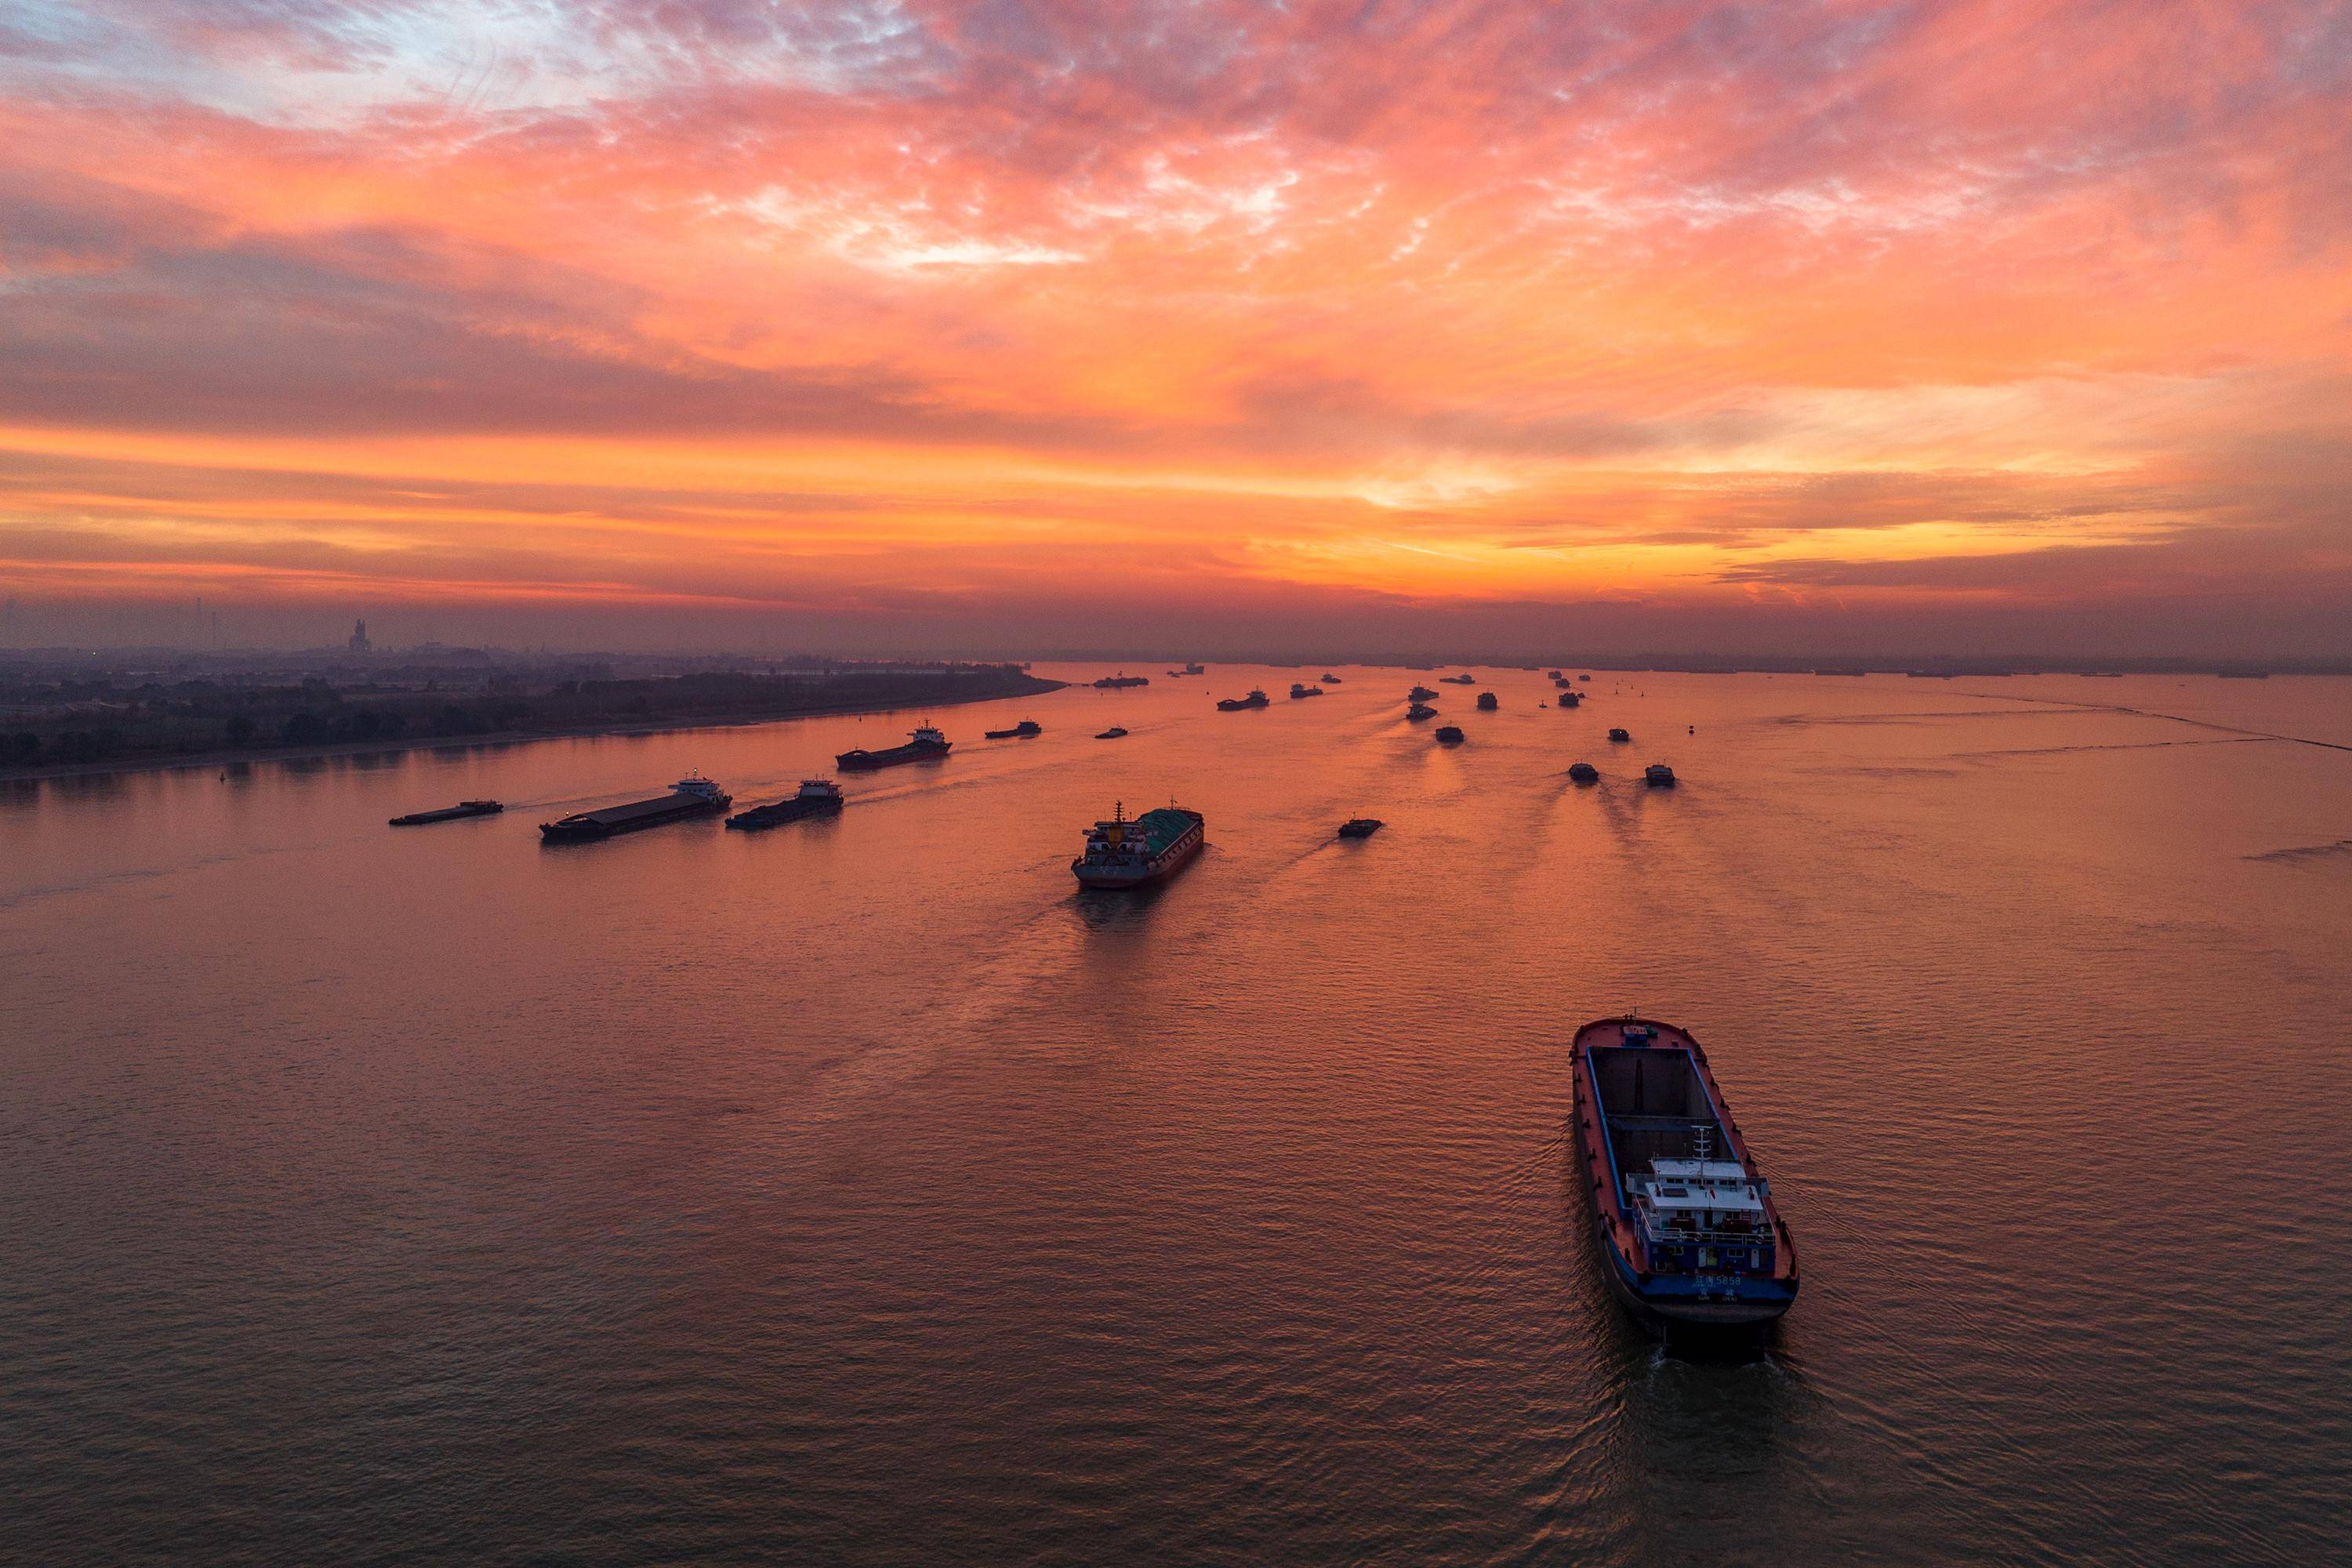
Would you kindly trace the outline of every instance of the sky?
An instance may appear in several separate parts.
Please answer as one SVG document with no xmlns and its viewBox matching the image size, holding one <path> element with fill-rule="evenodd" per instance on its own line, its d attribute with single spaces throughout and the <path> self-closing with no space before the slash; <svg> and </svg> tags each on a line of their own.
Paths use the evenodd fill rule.
<svg viewBox="0 0 2352 1568">
<path fill-rule="evenodd" d="M 888 0 L 0 0 L 0 643 L 188 639 L 338 640 L 360 615 L 381 640 L 949 652 L 1675 649 L 2352 656 L 2352 5 L 2296 0 L 1861 4 Z"/>
</svg>

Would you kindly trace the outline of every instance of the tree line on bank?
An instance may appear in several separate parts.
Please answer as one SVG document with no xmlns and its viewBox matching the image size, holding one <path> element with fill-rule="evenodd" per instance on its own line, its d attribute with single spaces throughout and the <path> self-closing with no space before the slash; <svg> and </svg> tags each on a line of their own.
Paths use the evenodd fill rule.
<svg viewBox="0 0 2352 1568">
<path fill-rule="evenodd" d="M 509 731 L 782 717 L 802 712 L 948 703 L 1051 689 L 1054 685 L 1011 666 L 954 666 L 923 670 L 853 670 L 773 675 L 726 672 L 643 679 L 566 679 L 530 689 L 501 676 L 458 690 L 335 684 L 316 676 L 295 684 L 253 685 L 201 680 L 120 684 L 108 678 L 0 685 L 0 765 L 20 767 L 160 759 L 215 752 L 451 740 Z"/>
</svg>

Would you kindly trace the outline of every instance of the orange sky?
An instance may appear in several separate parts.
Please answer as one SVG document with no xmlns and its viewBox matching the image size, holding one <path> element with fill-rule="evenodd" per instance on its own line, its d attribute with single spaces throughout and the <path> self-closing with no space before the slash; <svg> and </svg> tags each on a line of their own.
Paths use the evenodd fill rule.
<svg viewBox="0 0 2352 1568">
<path fill-rule="evenodd" d="M 101 0 L 72 7 L 0 5 L 0 576 L 20 642 L 103 635 L 112 605 L 206 600 L 258 631 L 321 636 L 360 613 L 398 637 L 1003 648 L 1300 639 L 1371 649 L 1444 636 L 1676 645 L 2352 651 L 2352 11 L 2336 4 L 1197 4 L 496 0 Z"/>
</svg>

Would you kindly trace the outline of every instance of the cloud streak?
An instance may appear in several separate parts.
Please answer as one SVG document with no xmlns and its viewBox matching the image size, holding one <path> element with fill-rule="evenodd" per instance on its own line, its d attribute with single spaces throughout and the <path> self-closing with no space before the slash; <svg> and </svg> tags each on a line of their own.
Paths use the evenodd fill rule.
<svg viewBox="0 0 2352 1568">
<path fill-rule="evenodd" d="M 1107 563 L 1184 538 L 1185 596 L 1357 595 L 1368 629 L 1402 605 L 1654 602 L 1731 626 L 1761 594 L 2080 610 L 2198 584 L 2234 604 L 2352 588 L 2341 480 L 2352 432 L 2352 13 L 2330 3 L 1848 5 L 1122 4 L 544 0 L 103 0 L 74 9 L 0 5 L 0 522 L 98 595 L 110 562 L 235 546 L 257 584 L 314 546 L 403 584 L 582 578 L 670 594 L 866 604 L 887 584 L 853 563 L 879 556 L 974 602 L 1045 579 L 1074 602 Z M 641 537 L 694 538 L 698 552 L 646 553 Z"/>
</svg>

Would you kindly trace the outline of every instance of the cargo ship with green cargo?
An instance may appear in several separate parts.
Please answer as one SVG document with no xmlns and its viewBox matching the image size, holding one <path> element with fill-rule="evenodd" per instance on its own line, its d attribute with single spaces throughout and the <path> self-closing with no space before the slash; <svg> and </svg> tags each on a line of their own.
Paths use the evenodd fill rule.
<svg viewBox="0 0 2352 1568">
<path fill-rule="evenodd" d="M 1133 820 L 1125 818 L 1122 803 L 1115 805 L 1114 818 L 1097 822 L 1087 831 L 1082 854 L 1071 862 L 1072 872 L 1086 889 L 1131 889 L 1157 884 L 1188 864 L 1204 845 L 1204 821 L 1202 813 L 1173 805 L 1147 812 Z"/>
</svg>

